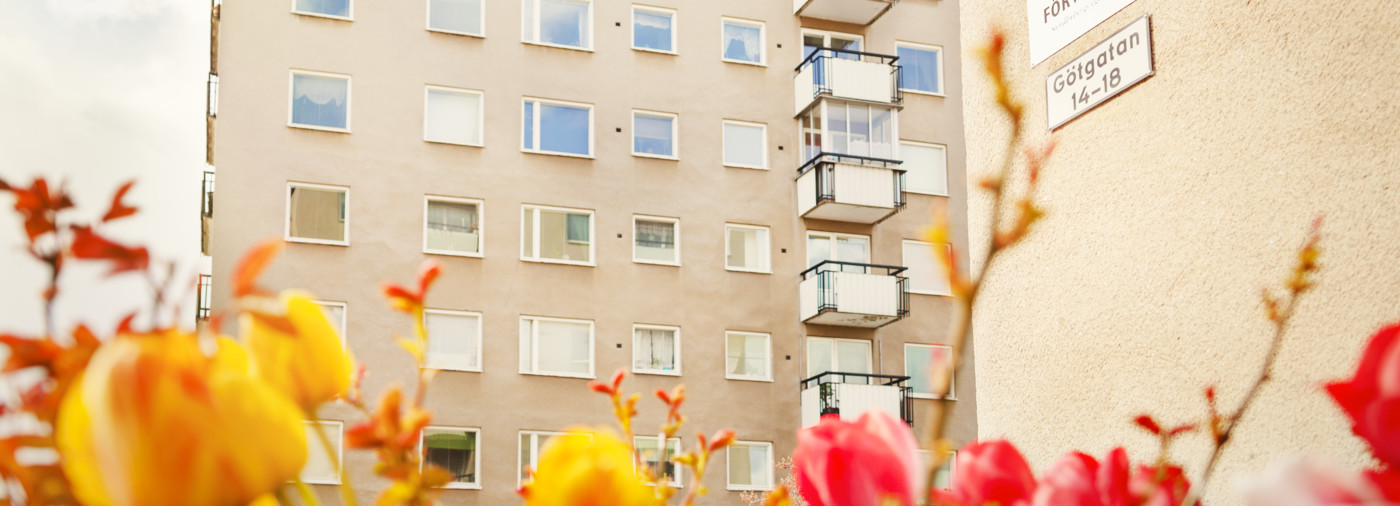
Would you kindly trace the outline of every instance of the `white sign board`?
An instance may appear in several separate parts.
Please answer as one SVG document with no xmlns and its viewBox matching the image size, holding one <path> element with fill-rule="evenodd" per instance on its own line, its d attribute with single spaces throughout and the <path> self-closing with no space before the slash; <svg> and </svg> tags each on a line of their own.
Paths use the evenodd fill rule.
<svg viewBox="0 0 1400 506">
<path fill-rule="evenodd" d="M 1046 106 L 1049 128 L 1053 130 L 1139 82 L 1153 75 L 1150 23 L 1149 17 L 1145 15 L 1064 66 L 1050 73 L 1046 79 Z"/>
<path fill-rule="evenodd" d="M 1125 7 L 1134 0 L 1027 0 L 1030 64 L 1034 67 Z"/>
</svg>

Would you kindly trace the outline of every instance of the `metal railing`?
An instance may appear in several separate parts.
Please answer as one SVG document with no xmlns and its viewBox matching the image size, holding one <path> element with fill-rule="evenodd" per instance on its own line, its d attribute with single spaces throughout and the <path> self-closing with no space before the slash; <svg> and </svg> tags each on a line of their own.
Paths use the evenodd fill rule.
<svg viewBox="0 0 1400 506">
<path fill-rule="evenodd" d="M 805 281 L 814 277 L 817 279 L 819 299 L 816 310 L 817 314 L 830 310 L 838 310 L 835 278 L 835 274 L 842 272 L 891 276 L 896 278 L 896 285 L 898 292 L 898 301 L 896 311 L 897 318 L 903 318 L 909 315 L 909 295 L 907 289 L 907 278 L 901 275 L 908 267 L 825 260 L 800 273 L 801 279 Z"/>
<path fill-rule="evenodd" d="M 798 178 L 809 171 L 816 170 L 815 203 L 819 204 L 823 202 L 836 200 L 836 165 L 841 164 L 890 169 L 894 178 L 892 207 L 897 210 L 903 210 L 906 206 L 905 195 L 905 170 L 901 169 L 902 161 L 896 160 L 826 152 L 820 152 L 798 168 Z"/>
<path fill-rule="evenodd" d="M 212 275 L 202 274 L 198 277 L 197 292 L 196 318 L 197 322 L 203 321 L 208 319 L 210 315 L 212 304 Z"/>
<path fill-rule="evenodd" d="M 909 395 L 911 388 L 905 383 L 910 380 L 910 376 L 838 372 L 827 371 L 801 381 L 800 391 L 815 387 L 819 388 L 817 408 L 820 416 L 840 413 L 840 394 L 836 384 L 854 384 L 887 386 L 899 389 L 899 417 L 912 426 L 912 415 L 910 407 Z"/>
<path fill-rule="evenodd" d="M 900 57 L 895 56 L 842 49 L 830 48 L 816 48 L 795 68 L 795 72 L 800 72 L 805 68 L 811 66 L 813 74 L 813 98 L 832 94 L 833 91 L 828 80 L 832 73 L 832 61 L 838 59 L 868 62 L 886 65 L 890 66 L 891 80 L 890 103 L 897 104 L 902 104 L 902 92 L 899 87 L 899 83 L 903 67 L 895 63 Z"/>
<path fill-rule="evenodd" d="M 206 217 L 212 217 L 214 208 L 213 198 L 215 189 L 215 173 L 211 171 L 204 171 L 203 176 L 201 194 L 201 214 Z"/>
</svg>

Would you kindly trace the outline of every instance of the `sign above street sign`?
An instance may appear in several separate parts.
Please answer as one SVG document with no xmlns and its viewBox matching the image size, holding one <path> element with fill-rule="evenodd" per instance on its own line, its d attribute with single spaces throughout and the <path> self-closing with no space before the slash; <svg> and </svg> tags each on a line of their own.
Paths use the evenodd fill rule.
<svg viewBox="0 0 1400 506">
<path fill-rule="evenodd" d="M 1149 16 L 1145 15 L 1064 66 L 1050 73 L 1046 78 L 1046 107 L 1049 129 L 1053 130 L 1154 74 Z"/>
<path fill-rule="evenodd" d="M 1133 0 L 1027 0 L 1030 62 L 1032 67 L 1042 62 L 1114 14 L 1133 2 Z"/>
</svg>

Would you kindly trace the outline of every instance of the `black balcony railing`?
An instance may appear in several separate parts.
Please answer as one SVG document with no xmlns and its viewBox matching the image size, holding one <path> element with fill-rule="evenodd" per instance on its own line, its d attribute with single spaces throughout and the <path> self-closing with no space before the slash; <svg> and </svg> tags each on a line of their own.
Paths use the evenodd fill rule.
<svg viewBox="0 0 1400 506">
<path fill-rule="evenodd" d="M 203 175 L 201 195 L 201 214 L 206 217 L 213 217 L 213 199 L 215 188 L 215 173 L 211 171 L 205 171 Z"/>
<path fill-rule="evenodd" d="M 817 48 L 810 53 L 794 70 L 800 72 L 807 67 L 811 67 L 813 79 L 813 86 L 812 97 L 816 98 L 825 95 L 831 95 L 833 91 L 830 82 L 833 70 L 832 65 L 834 60 L 847 60 L 868 62 L 886 65 L 890 67 L 891 80 L 890 91 L 890 104 L 902 104 L 902 92 L 899 87 L 902 67 L 896 63 L 899 57 L 895 56 L 832 48 Z"/>
<path fill-rule="evenodd" d="M 212 275 L 201 274 L 198 279 L 197 290 L 197 295 L 196 318 L 197 322 L 207 320 L 210 315 L 212 304 L 212 290 L 211 286 L 212 280 Z"/>
<path fill-rule="evenodd" d="M 840 164 L 891 169 L 894 180 L 892 200 L 892 207 L 902 211 L 906 205 L 905 198 L 905 170 L 901 169 L 902 161 L 896 160 L 826 152 L 819 152 L 798 169 L 798 178 L 810 171 L 816 170 L 815 203 L 819 204 L 826 201 L 835 201 L 837 197 L 836 165 Z"/>
<path fill-rule="evenodd" d="M 897 300 L 896 314 L 899 319 L 909 315 L 909 295 L 906 289 L 907 279 L 902 274 L 908 267 L 825 260 L 801 273 L 801 279 L 805 281 L 814 278 L 818 284 L 819 299 L 816 314 L 829 310 L 837 310 L 835 274 L 839 272 L 869 274 L 891 276 L 896 278 Z"/>
<path fill-rule="evenodd" d="M 910 388 L 907 384 L 909 376 L 837 372 L 825 372 L 801 381 L 801 392 L 811 388 L 819 388 L 817 409 L 821 416 L 840 413 L 840 389 L 836 388 L 835 384 L 855 384 L 885 386 L 899 389 L 899 417 L 912 426 L 912 416 L 909 399 Z"/>
</svg>

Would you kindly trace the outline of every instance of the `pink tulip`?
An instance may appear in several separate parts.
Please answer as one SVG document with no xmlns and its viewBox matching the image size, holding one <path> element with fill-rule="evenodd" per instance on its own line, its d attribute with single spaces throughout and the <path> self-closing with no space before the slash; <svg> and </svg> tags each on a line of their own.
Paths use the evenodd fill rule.
<svg viewBox="0 0 1400 506">
<path fill-rule="evenodd" d="M 890 500 L 905 506 L 915 506 L 923 485 L 923 468 L 915 438 L 907 425 L 883 411 L 873 410 L 861 416 L 853 423 L 841 420 L 836 416 L 823 417 L 818 425 L 799 431 L 793 458 L 794 472 L 801 496 L 812 506 L 851 506 L 877 504 Z"/>
<path fill-rule="evenodd" d="M 956 468 L 949 491 L 934 491 L 938 504 L 957 504 L 967 506 L 977 506 L 994 503 L 1005 506 L 1022 506 L 1030 504 L 1036 485 L 1035 478 L 1025 459 L 1011 443 L 1003 440 L 984 441 L 966 444 L 957 454 Z"/>
</svg>

